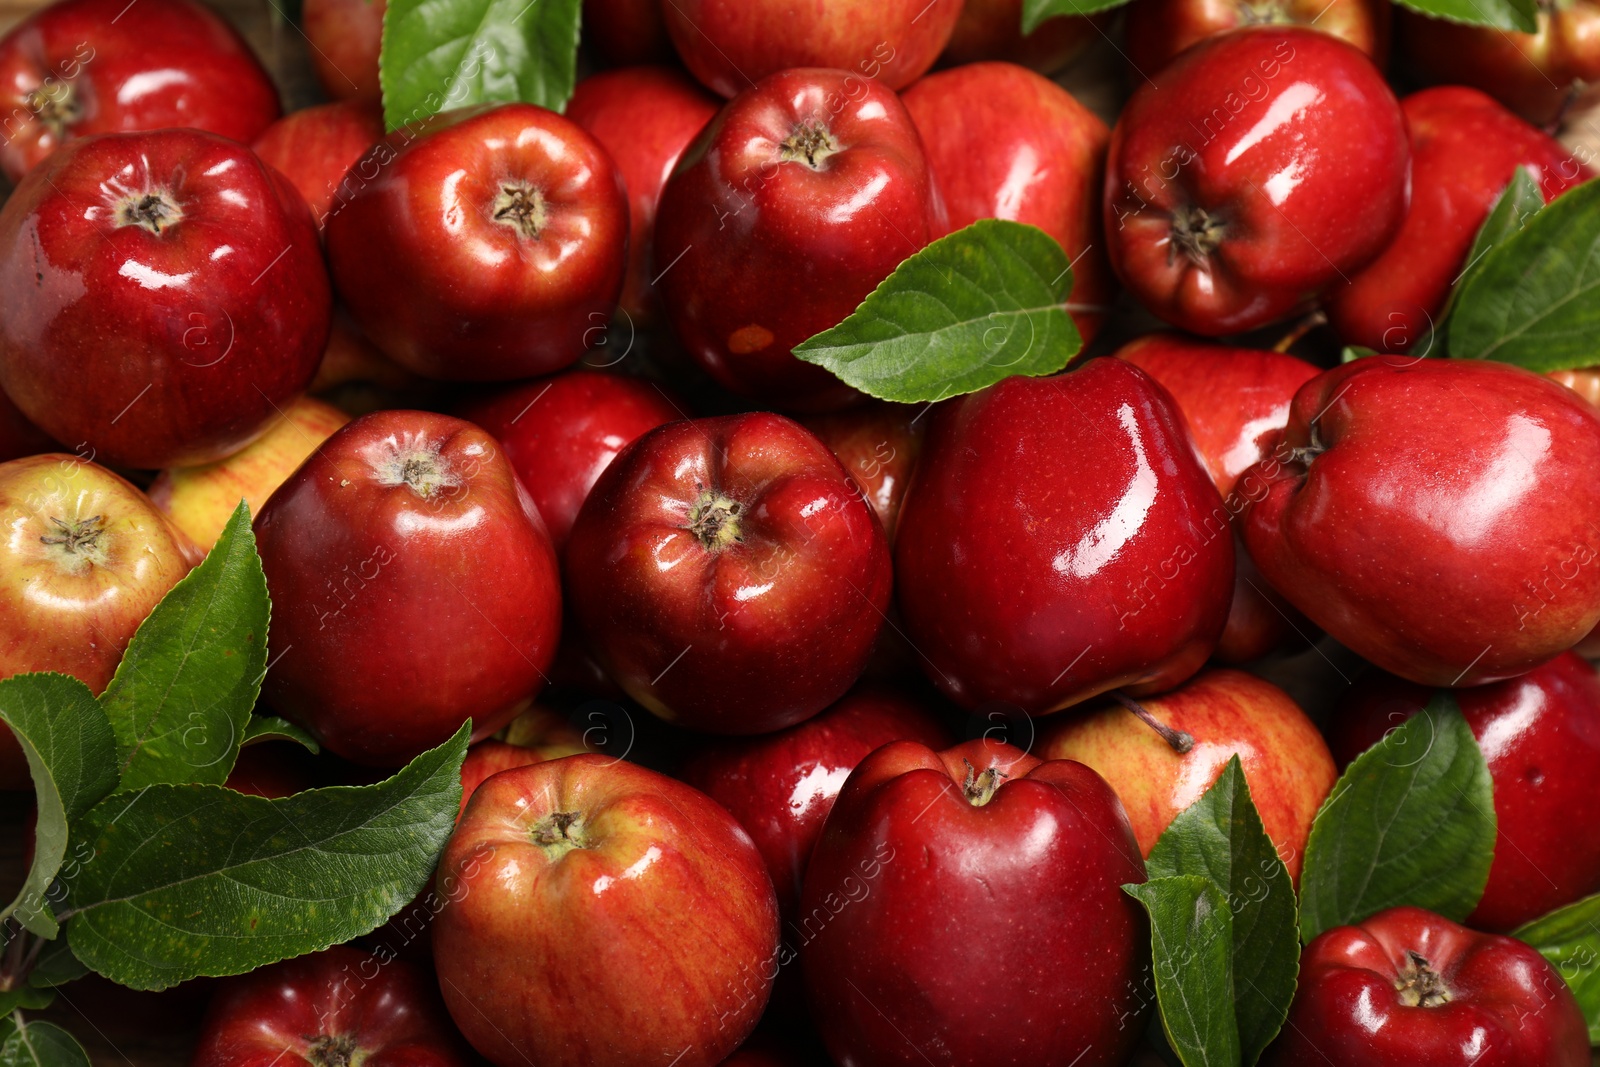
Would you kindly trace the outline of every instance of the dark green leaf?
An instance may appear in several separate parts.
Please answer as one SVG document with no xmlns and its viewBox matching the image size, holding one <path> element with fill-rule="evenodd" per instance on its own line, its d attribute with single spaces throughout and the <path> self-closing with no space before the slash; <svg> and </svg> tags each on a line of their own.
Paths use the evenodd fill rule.
<svg viewBox="0 0 1600 1067">
<path fill-rule="evenodd" d="M 1600 1046 L 1600 894 L 1586 898 L 1534 920 L 1514 931 L 1512 935 L 1538 949 L 1560 973 L 1575 994 L 1587 1020 L 1591 1044 Z"/>
<path fill-rule="evenodd" d="M 1531 217 L 1520 231 L 1504 238 L 1458 285 L 1448 324 L 1449 353 L 1456 358 L 1494 359 L 1541 372 L 1600 365 L 1600 182 L 1590 182 L 1574 188 Z"/>
<path fill-rule="evenodd" d="M 559 111 L 565 106 L 575 83 L 581 0 L 390 0 L 385 17 L 380 60 L 380 79 L 387 125 L 391 131 L 439 112 L 482 103 L 523 101 Z"/>
<path fill-rule="evenodd" d="M 0 1067 L 90 1067 L 90 1061 L 85 1051 L 71 1034 L 53 1023 L 41 1021 L 23 1021 L 16 1015 L 6 1020 L 4 1040 L 0 1042 Z"/>
<path fill-rule="evenodd" d="M 1459 278 L 1455 280 L 1449 301 L 1446 306 L 1446 316 L 1454 304 L 1456 295 L 1468 280 L 1479 272 L 1490 253 L 1524 228 L 1529 220 L 1544 207 L 1543 195 L 1534 177 L 1527 168 L 1519 167 L 1478 230 Z"/>
<path fill-rule="evenodd" d="M 10 990 L 0 991 L 0 1014 L 9 1015 L 16 1010 L 41 1010 L 49 1006 L 54 1000 L 56 995 L 54 989 L 24 985 Z"/>
<path fill-rule="evenodd" d="M 1152 881 L 1186 875 L 1207 877 L 1221 892 L 1231 911 L 1233 989 L 1242 1062 L 1250 1067 L 1282 1027 L 1295 993 L 1299 954 L 1297 917 L 1294 887 L 1253 802 L 1237 755 L 1205 794 L 1176 817 L 1154 847 L 1146 864 Z"/>
<path fill-rule="evenodd" d="M 1531 33 L 1537 31 L 1536 0 L 1398 0 L 1402 5 L 1422 14 L 1452 22 L 1491 27 L 1502 30 L 1514 30 Z M 1428 32 L 1420 27 L 1416 32 L 1423 33 Z"/>
<path fill-rule="evenodd" d="M 1031 34 L 1040 24 L 1050 18 L 1063 15 L 1085 15 L 1121 6 L 1130 0 L 1024 0 L 1022 12 L 1022 33 Z"/>
<path fill-rule="evenodd" d="M 0 916 L 14 916 L 27 930 L 38 936 L 52 938 L 59 932 L 52 910 L 51 886 L 67 858 L 70 824 L 117 787 L 116 751 L 112 728 L 90 690 L 80 681 L 62 674 L 22 674 L 0 681 L 0 717 L 16 735 L 27 759 L 36 793 L 37 811 L 34 858 L 21 891 Z"/>
<path fill-rule="evenodd" d="M 207 558 L 167 594 L 140 626 L 100 702 L 116 733 L 122 790 L 136 790 L 155 783 L 223 783 L 232 767 L 267 666 L 267 635 L 270 610 L 266 584 L 251 528 L 248 508 L 242 501 Z"/>
<path fill-rule="evenodd" d="M 1449 691 L 1440 690 L 1428 706 L 1397 727 L 1350 765 L 1318 812 L 1310 832 L 1301 877 L 1301 937 L 1307 942 L 1326 929 L 1358 922 L 1385 908 L 1412 904 L 1460 921 L 1475 908 L 1486 883 L 1496 838 L 1492 784 L 1483 755 Z"/>
<path fill-rule="evenodd" d="M 1240 1062 L 1240 1039 L 1234 1015 L 1232 972 L 1232 914 L 1220 889 L 1208 878 L 1197 875 L 1180 875 L 1122 887 L 1145 907 L 1150 919 L 1154 977 L 1163 1033 L 1185 1067 L 1236 1067 Z"/>
<path fill-rule="evenodd" d="M 66 938 L 59 938 L 46 944 L 29 976 L 29 985 L 40 988 L 51 988 L 65 985 L 91 973 L 73 954 Z"/>
<path fill-rule="evenodd" d="M 312 735 L 302 728 L 278 716 L 253 715 L 248 722 L 240 746 L 268 740 L 283 740 L 292 741 L 301 745 L 314 754 L 320 752 L 320 746 Z"/>
<path fill-rule="evenodd" d="M 1034 226 L 988 218 L 934 242 L 901 263 L 842 324 L 807 340 L 793 350 L 799 359 L 825 367 L 853 387 L 879 398 L 901 402 L 927 402 L 972 392 L 1014 375 L 1042 376 L 1062 369 L 1081 348 L 1081 339 L 1064 305 L 1072 283 L 1070 263 L 1058 242 Z"/>
<path fill-rule="evenodd" d="M 163 989 L 194 976 L 238 974 L 284 958 L 318 950 L 370 931 L 411 901 L 424 885 L 453 826 L 461 792 L 459 770 L 470 734 L 469 722 L 447 743 L 421 755 L 390 779 L 372 786 L 323 788 L 272 801 L 210 785 L 158 785 L 108 798 L 84 817 L 79 833 L 94 845 L 95 858 L 67 881 L 68 940 L 76 956 L 98 973 L 135 989 Z"/>
</svg>

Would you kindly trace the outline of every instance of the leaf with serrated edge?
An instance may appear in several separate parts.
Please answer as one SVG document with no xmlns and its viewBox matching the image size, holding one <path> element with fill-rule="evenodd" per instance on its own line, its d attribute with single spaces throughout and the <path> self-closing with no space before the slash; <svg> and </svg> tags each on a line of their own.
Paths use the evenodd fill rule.
<svg viewBox="0 0 1600 1067">
<path fill-rule="evenodd" d="M 580 0 L 390 0 L 385 14 L 380 55 L 380 82 L 387 126 L 391 131 L 443 111 L 484 103 L 527 102 L 561 112 L 575 87 Z"/>
<path fill-rule="evenodd" d="M 0 1067 L 90 1067 L 90 1061 L 84 1049 L 70 1033 L 53 1023 L 42 1021 L 22 1021 L 19 1016 L 12 1016 L 7 1021 L 9 1025 L 0 1046 Z"/>
<path fill-rule="evenodd" d="M 1232 915 L 1223 894 L 1209 878 L 1196 875 L 1178 875 L 1122 887 L 1145 907 L 1150 919 L 1154 979 L 1163 1033 L 1185 1067 L 1236 1067 L 1240 1062 L 1240 1046 L 1233 1005 L 1232 942 Z"/>
<path fill-rule="evenodd" d="M 1592 1045 L 1600 1046 L 1600 895 L 1594 895 L 1575 902 L 1532 921 L 1513 931 L 1511 935 L 1533 946 L 1557 969 L 1573 992 L 1585 1016 Z"/>
<path fill-rule="evenodd" d="M 388 780 L 371 786 L 320 788 L 273 801 L 210 785 L 155 785 L 135 793 L 119 793 L 96 806 L 82 821 L 78 833 L 93 844 L 95 857 L 67 881 L 67 935 L 74 954 L 94 971 L 134 989 L 163 989 L 195 976 L 226 976 L 347 941 L 375 928 L 412 900 L 423 887 L 454 824 L 461 792 L 459 771 L 471 732 L 468 722 L 445 744 L 422 754 Z"/>
<path fill-rule="evenodd" d="M 1237 755 L 1232 756 L 1216 782 L 1168 826 L 1150 853 L 1146 866 L 1152 880 L 1182 875 L 1207 876 L 1222 893 L 1232 912 L 1233 983 L 1241 1054 L 1246 1067 L 1253 1065 L 1284 1024 L 1295 992 L 1299 955 L 1297 912 L 1293 884 L 1253 802 Z"/>
<path fill-rule="evenodd" d="M 1450 693 L 1440 690 L 1426 708 L 1412 716 L 1351 763 L 1321 807 L 1311 828 L 1301 875 L 1301 937 L 1306 943 L 1328 928 L 1359 922 L 1383 909 L 1404 905 L 1422 907 L 1460 922 L 1475 908 L 1486 884 L 1496 838 L 1492 782 L 1480 748 Z"/>
<path fill-rule="evenodd" d="M 1063 368 L 1081 348 L 1081 339 L 1064 305 L 1073 280 L 1069 261 L 1058 242 L 1034 226 L 988 218 L 934 242 L 902 262 L 844 322 L 805 341 L 792 351 L 801 360 L 824 367 L 858 390 L 882 399 L 907 403 L 935 401 L 981 389 L 1012 375 L 1047 375 Z"/>
<path fill-rule="evenodd" d="M 1444 355 L 1448 347 L 1448 325 L 1459 295 L 1467 282 L 1481 270 L 1484 262 L 1494 249 L 1520 230 L 1544 205 L 1542 194 L 1529 168 L 1519 167 L 1478 230 L 1461 271 L 1453 282 L 1437 321 L 1433 322 L 1410 351 L 1419 356 Z M 1444 344 L 1437 353 L 1433 350 L 1442 340 Z"/>
<path fill-rule="evenodd" d="M 241 747 L 262 741 L 275 740 L 292 741 L 299 744 L 314 754 L 320 752 L 320 746 L 312 735 L 302 728 L 278 716 L 253 715 L 248 722 L 241 741 Z"/>
<path fill-rule="evenodd" d="M 115 740 L 105 715 L 89 689 L 81 681 L 63 674 L 21 674 L 0 681 L 0 717 L 13 731 L 26 756 L 35 789 L 37 808 L 34 856 L 22 889 L 0 917 L 13 915 L 27 930 L 41 937 L 54 938 L 59 930 L 51 909 L 50 888 L 67 856 L 70 825 L 117 787 Z"/>
<path fill-rule="evenodd" d="M 249 508 L 241 501 L 207 558 L 169 592 L 139 627 L 100 702 L 116 734 L 123 790 L 136 790 L 153 783 L 222 783 L 231 771 L 267 666 L 267 636 L 270 610 L 266 582 L 250 525 Z"/>
<path fill-rule="evenodd" d="M 1532 33 L 1538 30 L 1536 0 L 1397 0 L 1401 5 L 1421 14 L 1451 22 Z M 1426 33 L 1425 28 L 1415 32 Z"/>
</svg>

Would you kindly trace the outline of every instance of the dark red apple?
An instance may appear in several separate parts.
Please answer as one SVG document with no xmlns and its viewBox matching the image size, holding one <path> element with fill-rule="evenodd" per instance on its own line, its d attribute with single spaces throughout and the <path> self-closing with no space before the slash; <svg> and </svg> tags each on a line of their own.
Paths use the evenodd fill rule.
<svg viewBox="0 0 1600 1067">
<path fill-rule="evenodd" d="M 373 103 L 380 102 L 379 59 L 383 23 L 387 6 L 386 0 L 302 0 L 301 26 L 310 47 L 311 65 L 317 80 L 327 95 L 336 100 L 358 99 Z"/>
<path fill-rule="evenodd" d="M 60 451 L 60 445 L 26 419 L 7 395 L 0 391 L 0 462 L 48 452 Z"/>
<path fill-rule="evenodd" d="M 272 124 L 254 141 L 253 148 L 261 158 L 287 176 L 306 201 L 320 231 L 332 210 L 339 204 L 339 191 L 348 171 L 385 133 L 381 109 L 374 101 L 354 100 L 323 104 L 293 112 Z"/>
<path fill-rule="evenodd" d="M 474 425 L 444 415 L 390 410 L 365 416 L 337 432 L 267 500 L 254 525 L 274 609 L 268 643 L 274 657 L 262 694 L 282 715 L 307 727 L 334 753 L 360 764 L 395 767 L 448 737 L 470 716 L 476 738 L 491 735 L 529 705 L 554 657 L 560 628 L 561 600 L 555 555 L 537 510 L 494 440 Z"/>
<path fill-rule="evenodd" d="M 606 60 L 615 65 L 624 66 L 675 61 L 677 57 L 666 29 L 661 0 L 584 0 L 582 10 L 582 26 L 585 33 Z"/>
<path fill-rule="evenodd" d="M 1033 715 L 1055 711 L 1118 687 L 1151 693 L 1173 687 L 1197 671 L 1211 652 L 1226 620 L 1233 582 L 1233 549 L 1227 511 L 1196 456 L 1175 403 L 1147 374 L 1122 359 L 1093 359 L 1057 377 L 1007 379 L 985 390 L 939 405 L 914 482 L 903 505 L 895 547 L 897 595 L 909 636 L 929 676 L 944 693 L 968 709 L 1003 700 Z"/>
<path fill-rule="evenodd" d="M 1005 61 L 1017 63 L 1048 75 L 1065 67 L 1091 42 L 1104 35 L 1105 16 L 1090 17 L 1058 16 L 1046 20 L 1027 36 L 1021 33 L 1023 0 L 966 0 L 940 61 L 943 65 L 954 66 L 983 61 Z"/>
<path fill-rule="evenodd" d="M 1125 54 L 1137 73 L 1137 79 L 1158 74 L 1175 56 L 1201 41 L 1239 27 L 1263 24 L 1300 26 L 1337 36 L 1369 55 L 1381 70 L 1386 63 L 1390 38 L 1391 10 L 1386 0 L 1138 0 L 1128 9 Z"/>
<path fill-rule="evenodd" d="M 892 546 L 901 506 L 920 455 L 928 423 L 923 410 L 913 406 L 874 401 L 845 411 L 806 417 L 800 421 L 833 451 L 858 486 L 881 523 Z"/>
<path fill-rule="evenodd" d="M 493 776 L 502 772 L 584 752 L 583 745 L 563 742 L 547 745 L 524 745 L 489 739 L 470 746 L 461 769 L 462 794 L 458 816 L 464 812 L 479 786 Z"/>
<path fill-rule="evenodd" d="M 1058 241 L 1074 266 L 1074 284 L 1069 298 L 1074 320 L 1088 342 L 1103 324 L 1115 288 L 1101 228 L 1099 200 L 1110 132 L 1103 121 L 1055 83 L 1022 67 L 1007 63 L 977 63 L 930 75 L 909 88 L 902 97 L 922 137 L 930 171 L 943 196 L 953 230 L 983 218 L 1001 218 L 1036 225 Z"/>
<path fill-rule="evenodd" d="M 653 430 L 627 447 L 600 477 L 581 509 L 567 546 L 565 574 L 570 603 L 594 651 L 616 681 L 636 700 L 668 722 L 693 729 L 732 734 L 767 733 L 805 720 L 840 698 L 863 671 L 890 599 L 891 564 L 882 528 L 837 459 L 813 434 L 780 415 L 753 413 L 669 424 Z"/>
</svg>

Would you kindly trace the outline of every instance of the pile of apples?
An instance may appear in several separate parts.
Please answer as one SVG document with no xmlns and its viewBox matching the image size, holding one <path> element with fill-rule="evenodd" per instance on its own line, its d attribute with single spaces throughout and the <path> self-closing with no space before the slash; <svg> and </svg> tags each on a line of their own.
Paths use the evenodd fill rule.
<svg viewBox="0 0 1600 1067">
<path fill-rule="evenodd" d="M 1024 37 L 1020 0 L 588 0 L 584 24 L 594 66 L 562 114 L 522 102 L 384 119 L 377 76 L 383 0 L 305 0 L 304 29 L 328 103 L 281 116 L 277 88 L 242 38 L 196 0 L 57 0 L 0 40 L 10 196 L 0 211 L 0 675 L 61 670 L 103 691 L 136 628 L 248 500 L 273 606 L 263 706 L 314 734 L 347 782 L 399 766 L 473 721 L 461 817 L 436 873 L 442 908 L 349 945 L 222 982 L 206 1020 L 196 1065 L 392 1063 L 559 1067 L 811 1063 L 937 1065 L 1093 1067 L 1141 1058 L 1154 1001 L 1146 914 L 1120 887 L 1144 881 L 1151 846 L 1235 756 L 1291 878 L 1339 769 L 1449 686 L 1479 741 L 1494 780 L 1499 837 L 1487 890 L 1467 925 L 1401 908 L 1314 939 L 1272 1064 L 1577 1065 L 1589 1063 L 1588 1031 L 1572 992 L 1536 951 L 1502 934 L 1600 888 L 1600 677 L 1581 655 L 1600 615 L 1600 377 L 1437 358 L 1430 341 L 1481 224 L 1520 167 L 1552 201 L 1593 173 L 1546 131 L 1600 68 L 1600 7 L 1574 0 L 1525 36 L 1393 14 L 1387 0 L 1136 0 L 1120 20 L 1058 16 Z M 905 258 L 988 217 L 1037 225 L 1073 262 L 1069 309 L 1089 352 L 1066 369 L 915 407 L 869 398 L 791 350 L 844 320 Z M 1320 634 L 1372 665 L 1320 724 L 1248 666 L 1304 648 Z M 1127 60 L 1131 95 L 1112 128 L 1047 76 L 1107 34 Z M 577 712 L 600 699 L 634 710 L 640 751 L 597 744 Z M 230 784 L 268 796 L 295 791 L 300 769 L 252 758 Z M 26 788 L 27 766 L 8 732 L 0 781 Z"/>
</svg>

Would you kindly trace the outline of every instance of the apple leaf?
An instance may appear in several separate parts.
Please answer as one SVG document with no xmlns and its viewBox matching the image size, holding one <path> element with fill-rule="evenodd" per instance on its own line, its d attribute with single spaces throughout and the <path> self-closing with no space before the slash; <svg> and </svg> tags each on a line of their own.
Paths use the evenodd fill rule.
<svg viewBox="0 0 1600 1067">
<path fill-rule="evenodd" d="M 1306 943 L 1326 929 L 1358 922 L 1379 911 L 1399 905 L 1419 906 L 1460 922 L 1475 908 L 1486 884 L 1496 838 L 1492 783 L 1482 752 L 1450 693 L 1441 689 L 1425 709 L 1412 716 L 1351 763 L 1317 813 L 1309 837 L 1301 875 L 1301 937 Z"/>
<path fill-rule="evenodd" d="M 73 954 L 66 938 L 59 938 L 46 943 L 28 977 L 29 985 L 36 988 L 49 989 L 68 984 L 92 972 Z"/>
<path fill-rule="evenodd" d="M 986 218 L 938 240 L 904 260 L 844 322 L 805 341 L 792 351 L 797 358 L 826 368 L 854 388 L 881 399 L 910 403 L 935 401 L 975 391 L 1014 375 L 1044 376 L 1062 369 L 1081 349 L 1081 339 L 1064 305 L 1073 282 L 1070 264 L 1059 243 L 1035 226 Z"/>
<path fill-rule="evenodd" d="M 15 734 L 25 754 L 35 788 L 37 809 L 34 856 L 23 886 L 0 917 L 14 917 L 26 929 L 39 937 L 54 938 L 59 930 L 52 912 L 52 886 L 67 857 L 70 825 L 117 787 L 116 751 L 112 728 L 90 690 L 79 680 L 60 674 L 21 674 L 0 681 L 0 718 Z"/>
<path fill-rule="evenodd" d="M 1231 912 L 1232 962 L 1232 1003 L 1235 1008 L 1242 1064 L 1251 1067 L 1281 1029 L 1293 999 L 1298 971 L 1299 949 L 1295 891 L 1287 870 L 1264 829 L 1237 755 L 1232 757 L 1215 783 L 1196 801 L 1176 817 L 1154 846 L 1146 865 L 1152 880 L 1191 875 L 1206 877 L 1219 889 Z"/>
<path fill-rule="evenodd" d="M 1532 216 L 1521 230 L 1504 237 L 1458 285 L 1448 324 L 1449 351 L 1452 357 L 1499 360 L 1541 373 L 1600 364 L 1600 182 L 1592 181 L 1572 189 Z"/>
<path fill-rule="evenodd" d="M 1240 1038 L 1233 1004 L 1233 916 L 1223 893 L 1207 876 L 1179 875 L 1123 886 L 1124 891 L 1144 905 L 1150 920 L 1155 988 L 1163 1033 L 1184 1067 L 1237 1067 L 1240 1063 Z"/>
<path fill-rule="evenodd" d="M 1023 0 L 1022 13 L 1022 34 L 1030 34 L 1042 23 L 1056 16 L 1081 16 L 1118 7 L 1126 4 L 1130 0 Z"/>
<path fill-rule="evenodd" d="M 1424 15 L 1452 22 L 1532 33 L 1537 31 L 1537 0 L 1397 0 L 1401 5 Z"/>
<path fill-rule="evenodd" d="M 442 111 L 484 103 L 527 102 L 558 111 L 564 107 L 575 86 L 581 0 L 390 0 L 385 14 L 380 55 L 380 82 L 387 128 L 392 131 Z"/>
<path fill-rule="evenodd" d="M 159 990 L 197 976 L 226 976 L 334 945 L 371 931 L 410 902 L 426 883 L 455 821 L 461 792 L 460 771 L 471 729 L 467 722 L 449 741 L 421 755 L 389 779 L 374 785 L 326 787 L 271 801 L 208 784 L 153 784 L 135 793 L 118 793 L 91 809 L 80 825 L 81 838 L 92 843 L 94 858 L 65 880 L 67 936 L 74 954 L 94 971 L 134 989 Z"/>
<path fill-rule="evenodd" d="M 252 715 L 241 739 L 241 747 L 262 741 L 277 740 L 291 741 L 301 745 L 313 754 L 320 753 L 320 745 L 308 731 L 278 716 Z"/>
<path fill-rule="evenodd" d="M 55 1000 L 56 995 L 54 989 L 22 985 L 0 992 L 0 1014 L 9 1016 L 13 1012 L 19 1010 L 44 1010 Z"/>
<path fill-rule="evenodd" d="M 267 667 L 267 638 L 270 607 L 262 565 L 257 554 L 247 505 L 242 500 L 207 558 L 172 589 L 141 624 L 100 701 L 116 735 L 122 790 L 136 790 L 155 783 L 222 783 L 232 769 Z"/>
<path fill-rule="evenodd" d="M 1600 893 L 1580 900 L 1532 921 L 1512 932 L 1513 936 L 1533 946 L 1557 969 L 1574 993 L 1587 1021 L 1591 1043 L 1600 1047 Z"/>
<path fill-rule="evenodd" d="M 87 1053 L 70 1033 L 54 1023 L 24 1020 L 18 1015 L 14 1014 L 0 1021 L 0 1067 L 92 1067 Z"/>
<path fill-rule="evenodd" d="M 1456 295 L 1468 280 L 1480 271 L 1487 256 L 1497 247 L 1522 230 L 1531 218 L 1544 207 L 1544 198 L 1534 176 L 1527 167 L 1518 167 L 1478 231 L 1446 306 L 1446 316 L 1453 307 Z"/>
</svg>

